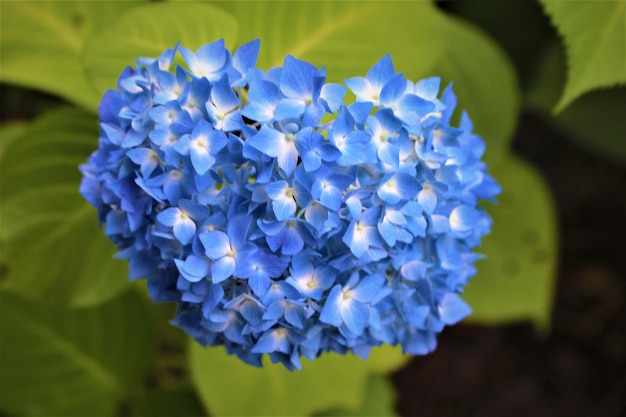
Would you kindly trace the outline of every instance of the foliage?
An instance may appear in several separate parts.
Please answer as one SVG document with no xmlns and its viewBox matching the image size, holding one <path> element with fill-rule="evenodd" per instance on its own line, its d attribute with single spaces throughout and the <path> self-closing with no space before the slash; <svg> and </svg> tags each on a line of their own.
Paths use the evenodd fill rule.
<svg viewBox="0 0 626 417">
<path fill-rule="evenodd" d="M 127 265 L 113 258 L 114 249 L 98 229 L 96 214 L 78 194 L 79 166 L 97 146 L 97 106 L 104 90 L 116 87 L 117 75 L 137 57 L 155 56 L 178 42 L 191 49 L 223 37 L 230 49 L 259 37 L 264 42 L 258 66 L 265 69 L 280 64 L 287 53 L 326 67 L 328 79 L 337 83 L 350 76 L 363 75 L 383 54 L 391 54 L 397 69 L 413 80 L 439 74 L 445 83 L 454 81 L 460 107 L 468 111 L 475 123 L 474 130 L 486 140 L 489 171 L 505 189 L 497 205 L 488 205 L 495 227 L 480 249 L 488 258 L 478 262 L 478 271 L 465 296 L 474 309 L 473 322 L 496 323 L 525 319 L 548 328 L 558 246 L 552 198 L 545 183 L 534 169 L 514 156 L 509 146 L 522 105 L 568 131 L 592 151 L 623 160 L 626 152 L 624 124 L 624 1 L 537 1 L 564 40 L 561 47 L 545 22 L 516 16 L 526 6 L 490 7 L 490 2 L 471 0 L 465 16 L 479 22 L 480 28 L 427 2 L 291 2 L 287 8 L 276 2 L 154 2 L 3 1 L 0 25 L 0 81 L 56 95 L 75 107 L 53 110 L 27 125 L 10 123 L 0 128 L 0 273 L 0 332 L 3 338 L 0 353 L 0 411 L 20 416 L 75 415 L 117 415 L 121 409 L 133 415 L 188 413 L 240 414 L 391 415 L 394 395 L 386 376 L 408 359 L 392 348 L 375 350 L 367 361 L 350 356 L 326 356 L 304 364 L 302 373 L 291 373 L 270 364 L 260 370 L 243 365 L 219 349 L 203 350 L 167 324 L 171 306 L 152 306 L 127 281 Z M 546 25 L 545 38 L 527 37 L 513 28 L 521 22 L 527 26 Z M 518 77 L 525 81 L 523 91 L 518 87 Z M 511 47 L 527 41 L 526 48 Z"/>
<path fill-rule="evenodd" d="M 568 73 L 568 80 L 563 93 L 554 111 L 560 111 L 582 94 L 593 89 L 613 86 L 626 83 L 626 73 L 624 69 L 626 58 L 626 17 L 625 13 L 626 5 L 625 1 L 585 1 L 569 3 L 552 0 L 542 0 L 545 9 L 554 24 L 563 38 L 569 62 Z"/>
</svg>

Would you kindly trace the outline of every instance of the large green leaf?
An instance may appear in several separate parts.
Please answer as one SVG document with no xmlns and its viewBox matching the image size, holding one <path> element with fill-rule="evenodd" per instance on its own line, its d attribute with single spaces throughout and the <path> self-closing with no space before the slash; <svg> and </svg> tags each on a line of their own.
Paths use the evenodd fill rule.
<svg viewBox="0 0 626 417">
<path fill-rule="evenodd" d="M 61 109 L 42 116 L 6 149 L 0 168 L 0 186 L 3 190 L 0 205 L 0 230 L 8 272 L 2 283 L 3 289 L 48 302 L 76 306 L 86 306 L 102 302 L 118 293 L 128 285 L 126 261 L 112 259 L 116 249 L 99 229 L 96 211 L 78 193 L 81 175 L 78 167 L 97 146 L 98 133 L 96 120 L 88 113 L 73 109 Z"/>
<path fill-rule="evenodd" d="M 0 126 L 0 162 L 4 155 L 6 149 L 14 140 L 22 135 L 27 126 L 27 123 L 19 121 L 15 121 L 4 124 Z"/>
<path fill-rule="evenodd" d="M 200 397 L 208 411 L 216 415 L 274 415 L 303 416 L 331 409 L 358 409 L 363 399 L 368 375 L 390 370 L 395 368 L 404 361 L 404 357 L 392 348 L 373 349 L 370 357 L 367 361 L 353 355 L 325 354 L 313 361 L 303 360 L 303 371 L 290 372 L 281 365 L 271 364 L 270 360 L 265 360 L 263 368 L 256 368 L 244 363 L 236 357 L 227 355 L 223 348 L 204 348 L 192 340 L 190 348 L 190 370 Z M 383 355 L 384 359 L 376 356 Z"/>
<path fill-rule="evenodd" d="M 288 7 L 276 7 L 277 3 L 265 1 L 238 1 L 221 5 L 233 12 L 239 24 L 239 43 L 260 37 L 262 44 L 258 67 L 265 69 L 282 64 L 287 53 L 326 68 L 329 80 L 339 82 L 348 77 L 365 75 L 369 68 L 385 54 L 392 55 L 396 69 L 414 81 L 433 75 L 440 75 L 445 83 L 453 81 L 460 100 L 458 106 L 467 110 L 475 123 L 476 131 L 489 142 L 488 158 L 496 160 L 507 149 L 517 118 L 519 95 L 515 74 L 507 58 L 492 40 L 467 24 L 442 13 L 429 2 L 389 2 L 379 1 L 357 2 L 291 2 Z"/>
<path fill-rule="evenodd" d="M 390 380 L 386 377 L 379 375 L 370 375 L 368 379 L 365 394 L 361 403 L 357 410 L 349 410 L 335 409 L 315 414 L 315 416 L 334 417 L 353 417 L 380 416 L 391 417 L 397 415 L 394 408 L 395 404 L 395 393 L 394 388 Z"/>
<path fill-rule="evenodd" d="M 153 4 L 139 7 L 124 14 L 106 31 L 93 38 L 86 48 L 85 57 L 85 67 L 97 90 L 101 93 L 110 88 L 115 88 L 118 77 L 126 67 L 133 66 L 137 57 L 157 57 L 168 48 L 172 48 L 179 42 L 183 46 L 194 51 L 200 46 L 222 38 L 226 39 L 231 45 L 235 42 L 237 34 L 237 22 L 226 12 L 210 5 L 197 3 Z"/>
<path fill-rule="evenodd" d="M 496 206 L 490 205 L 488 209 L 493 218 L 493 232 L 484 239 L 479 251 L 487 255 L 487 259 L 477 262 L 478 274 L 472 280 L 467 288 L 465 297 L 474 311 L 469 320 L 484 323 L 499 323 L 509 321 L 527 319 L 533 320 L 539 328 L 545 328 L 549 322 L 556 276 L 557 240 L 555 212 L 550 192 L 540 175 L 531 167 L 516 157 L 511 156 L 491 171 L 503 189 Z"/>
<path fill-rule="evenodd" d="M 568 81 L 564 91 L 555 109 L 557 112 L 562 110 L 583 93 L 598 88 L 615 86 L 626 82 L 626 19 L 625 14 L 626 4 L 623 0 L 611 1 L 584 1 L 568 2 L 556 0 L 540 0 L 555 26 L 563 38 L 566 48 L 568 59 Z"/>
<path fill-rule="evenodd" d="M 622 117 L 626 112 L 626 87 L 597 90 L 585 94 L 555 116 L 551 112 L 558 100 L 565 81 L 565 58 L 558 45 L 549 45 L 540 60 L 526 98 L 526 105 L 542 116 L 546 123 L 554 125 L 565 132 L 568 137 L 573 139 L 590 151 L 607 158 L 626 163 L 626 124 Z"/>
<path fill-rule="evenodd" d="M 131 415 L 135 417 L 171 417 L 175 416 L 194 417 L 198 417 L 206 415 L 201 403 L 195 393 L 191 388 L 181 389 L 171 389 L 157 388 L 138 398 L 131 404 Z"/>
<path fill-rule="evenodd" d="M 94 308 L 66 311 L 56 308 L 46 307 L 2 291 L 0 307 L 0 331 L 3 340 L 0 352 L 0 366 L 2 373 L 0 380 L 0 407 L 5 411 L 27 416 L 115 416 L 119 400 L 139 387 L 154 357 L 155 343 L 148 314 L 143 305 L 140 297 L 130 292 L 107 303 Z"/>
<path fill-rule="evenodd" d="M 86 78 L 81 61 L 81 57 L 85 42 L 93 34 L 110 25 L 123 11 L 136 6 L 138 2 L 124 1 L 105 2 L 79 1 L 3 1 L 0 17 L 0 47 L 2 54 L 0 81 L 18 84 L 30 88 L 40 89 L 60 96 L 92 110 L 96 110 L 99 97 Z"/>
</svg>

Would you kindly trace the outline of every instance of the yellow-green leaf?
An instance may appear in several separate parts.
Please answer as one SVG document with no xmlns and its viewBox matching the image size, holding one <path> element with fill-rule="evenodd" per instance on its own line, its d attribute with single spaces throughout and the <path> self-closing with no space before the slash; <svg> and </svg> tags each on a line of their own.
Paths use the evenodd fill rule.
<svg viewBox="0 0 626 417">
<path fill-rule="evenodd" d="M 153 3 L 136 8 L 120 16 L 109 29 L 94 37 L 87 45 L 84 59 L 86 71 L 100 94 L 110 88 L 115 88 L 118 77 L 127 66 L 134 66 L 136 57 L 157 57 L 167 49 L 171 49 L 178 43 L 185 47 L 194 51 L 200 46 L 222 38 L 227 41 L 227 46 L 233 46 L 237 35 L 237 23 L 229 14 L 214 6 L 193 2 L 172 4 L 163 3 L 157 4 Z"/>
<path fill-rule="evenodd" d="M 222 347 L 204 348 L 192 339 L 190 349 L 190 367 L 193 381 L 201 399 L 209 412 L 215 415 L 244 415 L 303 416 L 336 408 L 352 410 L 357 410 L 364 397 L 368 375 L 392 370 L 406 359 L 393 348 L 373 348 L 370 359 L 365 360 L 352 355 L 340 355 L 336 353 L 324 354 L 312 361 L 303 360 L 303 370 L 290 372 L 280 364 L 272 364 L 266 357 L 262 369 L 244 363 L 236 357 L 227 355 Z"/>
<path fill-rule="evenodd" d="M 511 155 L 491 171 L 503 189 L 496 206 L 491 205 L 487 208 L 493 218 L 493 232 L 484 238 L 478 251 L 487 255 L 486 259 L 477 262 L 478 273 L 470 282 L 464 297 L 474 311 L 468 320 L 484 323 L 498 323 L 517 320 L 533 320 L 540 329 L 548 326 L 554 292 L 557 252 L 556 218 L 551 194 L 541 176 L 530 166 L 518 158 Z"/>
<path fill-rule="evenodd" d="M 112 259 L 116 249 L 99 229 L 97 213 L 79 194 L 81 175 L 78 168 L 97 147 L 98 136 L 97 123 L 93 115 L 77 109 L 61 109 L 45 114 L 26 129 L 19 138 L 12 141 L 4 152 L 0 173 L 0 185 L 2 193 L 0 217 L 3 258 L 7 270 L 3 277 L 2 288 L 29 298 L 51 303 L 77 307 L 93 305 L 113 297 L 128 285 L 128 267 L 125 261 Z"/>
<path fill-rule="evenodd" d="M 568 58 L 568 80 L 563 93 L 555 109 L 556 113 L 561 111 L 579 96 L 594 89 L 619 85 L 626 83 L 626 19 L 625 14 L 626 4 L 624 0 L 595 1 L 589 0 L 578 1 L 540 0 L 555 26 L 563 38 Z"/>
<path fill-rule="evenodd" d="M 139 297 L 131 291 L 98 307 L 70 311 L 41 305 L 9 293 L 0 292 L 0 331 L 3 340 L 0 352 L 0 367 L 3 373 L 0 379 L 1 405 L 3 411 L 23 416 L 116 416 L 119 401 L 139 387 L 154 358 L 156 344 L 148 314 Z"/>
<path fill-rule="evenodd" d="M 3 1 L 0 15 L 2 62 L 1 81 L 41 90 L 58 95 L 95 112 L 100 97 L 92 87 L 85 75 L 81 60 L 85 42 L 94 34 L 108 26 L 117 19 L 120 13 L 141 3 L 134 1 L 112 1 L 108 2 L 88 1 Z"/>
</svg>

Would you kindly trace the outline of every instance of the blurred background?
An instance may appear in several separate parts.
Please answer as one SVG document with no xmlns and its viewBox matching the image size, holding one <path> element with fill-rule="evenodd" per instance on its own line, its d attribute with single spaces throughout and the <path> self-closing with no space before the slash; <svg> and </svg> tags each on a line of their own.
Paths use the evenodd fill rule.
<svg viewBox="0 0 626 417">
<path fill-rule="evenodd" d="M 430 417 L 465 416 L 585 416 L 614 417 L 626 415 L 626 226 L 626 91 L 624 84 L 585 92 L 558 112 L 554 112 L 567 80 L 567 58 L 561 37 L 538 1 L 496 2 L 489 0 L 436 1 L 436 7 L 449 17 L 467 22 L 473 29 L 495 42 L 514 68 L 521 98 L 510 151 L 534 168 L 546 184 L 554 212 L 556 245 L 547 255 L 536 252 L 537 262 L 543 262 L 542 256 L 554 257 L 554 267 L 521 277 L 526 265 L 512 262 L 502 264 L 489 276 L 531 281 L 538 277 L 544 281 L 537 309 L 511 313 L 502 320 L 478 307 L 478 319 L 443 330 L 436 352 L 424 357 L 415 357 L 388 375 L 396 394 L 389 397 L 389 411 L 372 411 L 370 415 L 383 415 L 394 412 L 402 416 Z M 168 306 L 154 314 L 163 329 L 158 330 L 158 359 L 140 380 L 144 393 L 136 398 L 126 392 L 115 408 L 115 415 L 196 415 L 202 412 L 202 395 L 194 392 L 185 357 L 186 337 L 165 324 L 174 311 Z M 68 102 L 49 89 L 31 88 L 10 73 L 0 78 L 0 120 L 4 126 L 24 125 L 51 109 L 66 106 Z M 0 416 L 38 415 L 38 408 L 3 407 L 0 402 Z M 9 273 L 4 253 L 0 256 L 3 282 Z M 5 129 L 0 137 L 2 153 L 10 138 Z M 612 2 L 620 12 L 623 21 L 624 0 Z M 171 409 L 171 404 L 185 404 L 184 408 Z M 498 94 L 499 85 L 489 87 Z M 9 57 L 5 51 L 0 63 Z"/>
</svg>

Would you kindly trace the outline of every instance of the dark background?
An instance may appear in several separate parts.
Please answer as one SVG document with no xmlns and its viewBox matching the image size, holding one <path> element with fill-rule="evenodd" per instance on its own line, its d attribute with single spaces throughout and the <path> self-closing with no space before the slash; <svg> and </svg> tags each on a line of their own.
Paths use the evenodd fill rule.
<svg viewBox="0 0 626 417">
<path fill-rule="evenodd" d="M 551 190 L 556 207 L 559 247 L 557 287 L 549 332 L 539 334 L 529 322 L 490 327 L 461 324 L 444 330 L 440 336 L 438 349 L 430 356 L 413 358 L 409 365 L 393 375 L 393 381 L 398 391 L 397 409 L 402 416 L 431 417 L 568 416 L 611 417 L 626 416 L 626 181 L 626 165 L 608 159 L 579 144 L 567 132 L 555 125 L 544 115 L 526 110 L 521 113 L 513 145 L 513 151 L 534 166 L 543 176 Z M 485 0 L 439 2 L 440 8 L 478 24 L 503 47 L 517 68 L 522 90 L 529 86 L 534 59 L 540 46 L 558 38 L 535 1 L 496 2 Z"/>
</svg>

